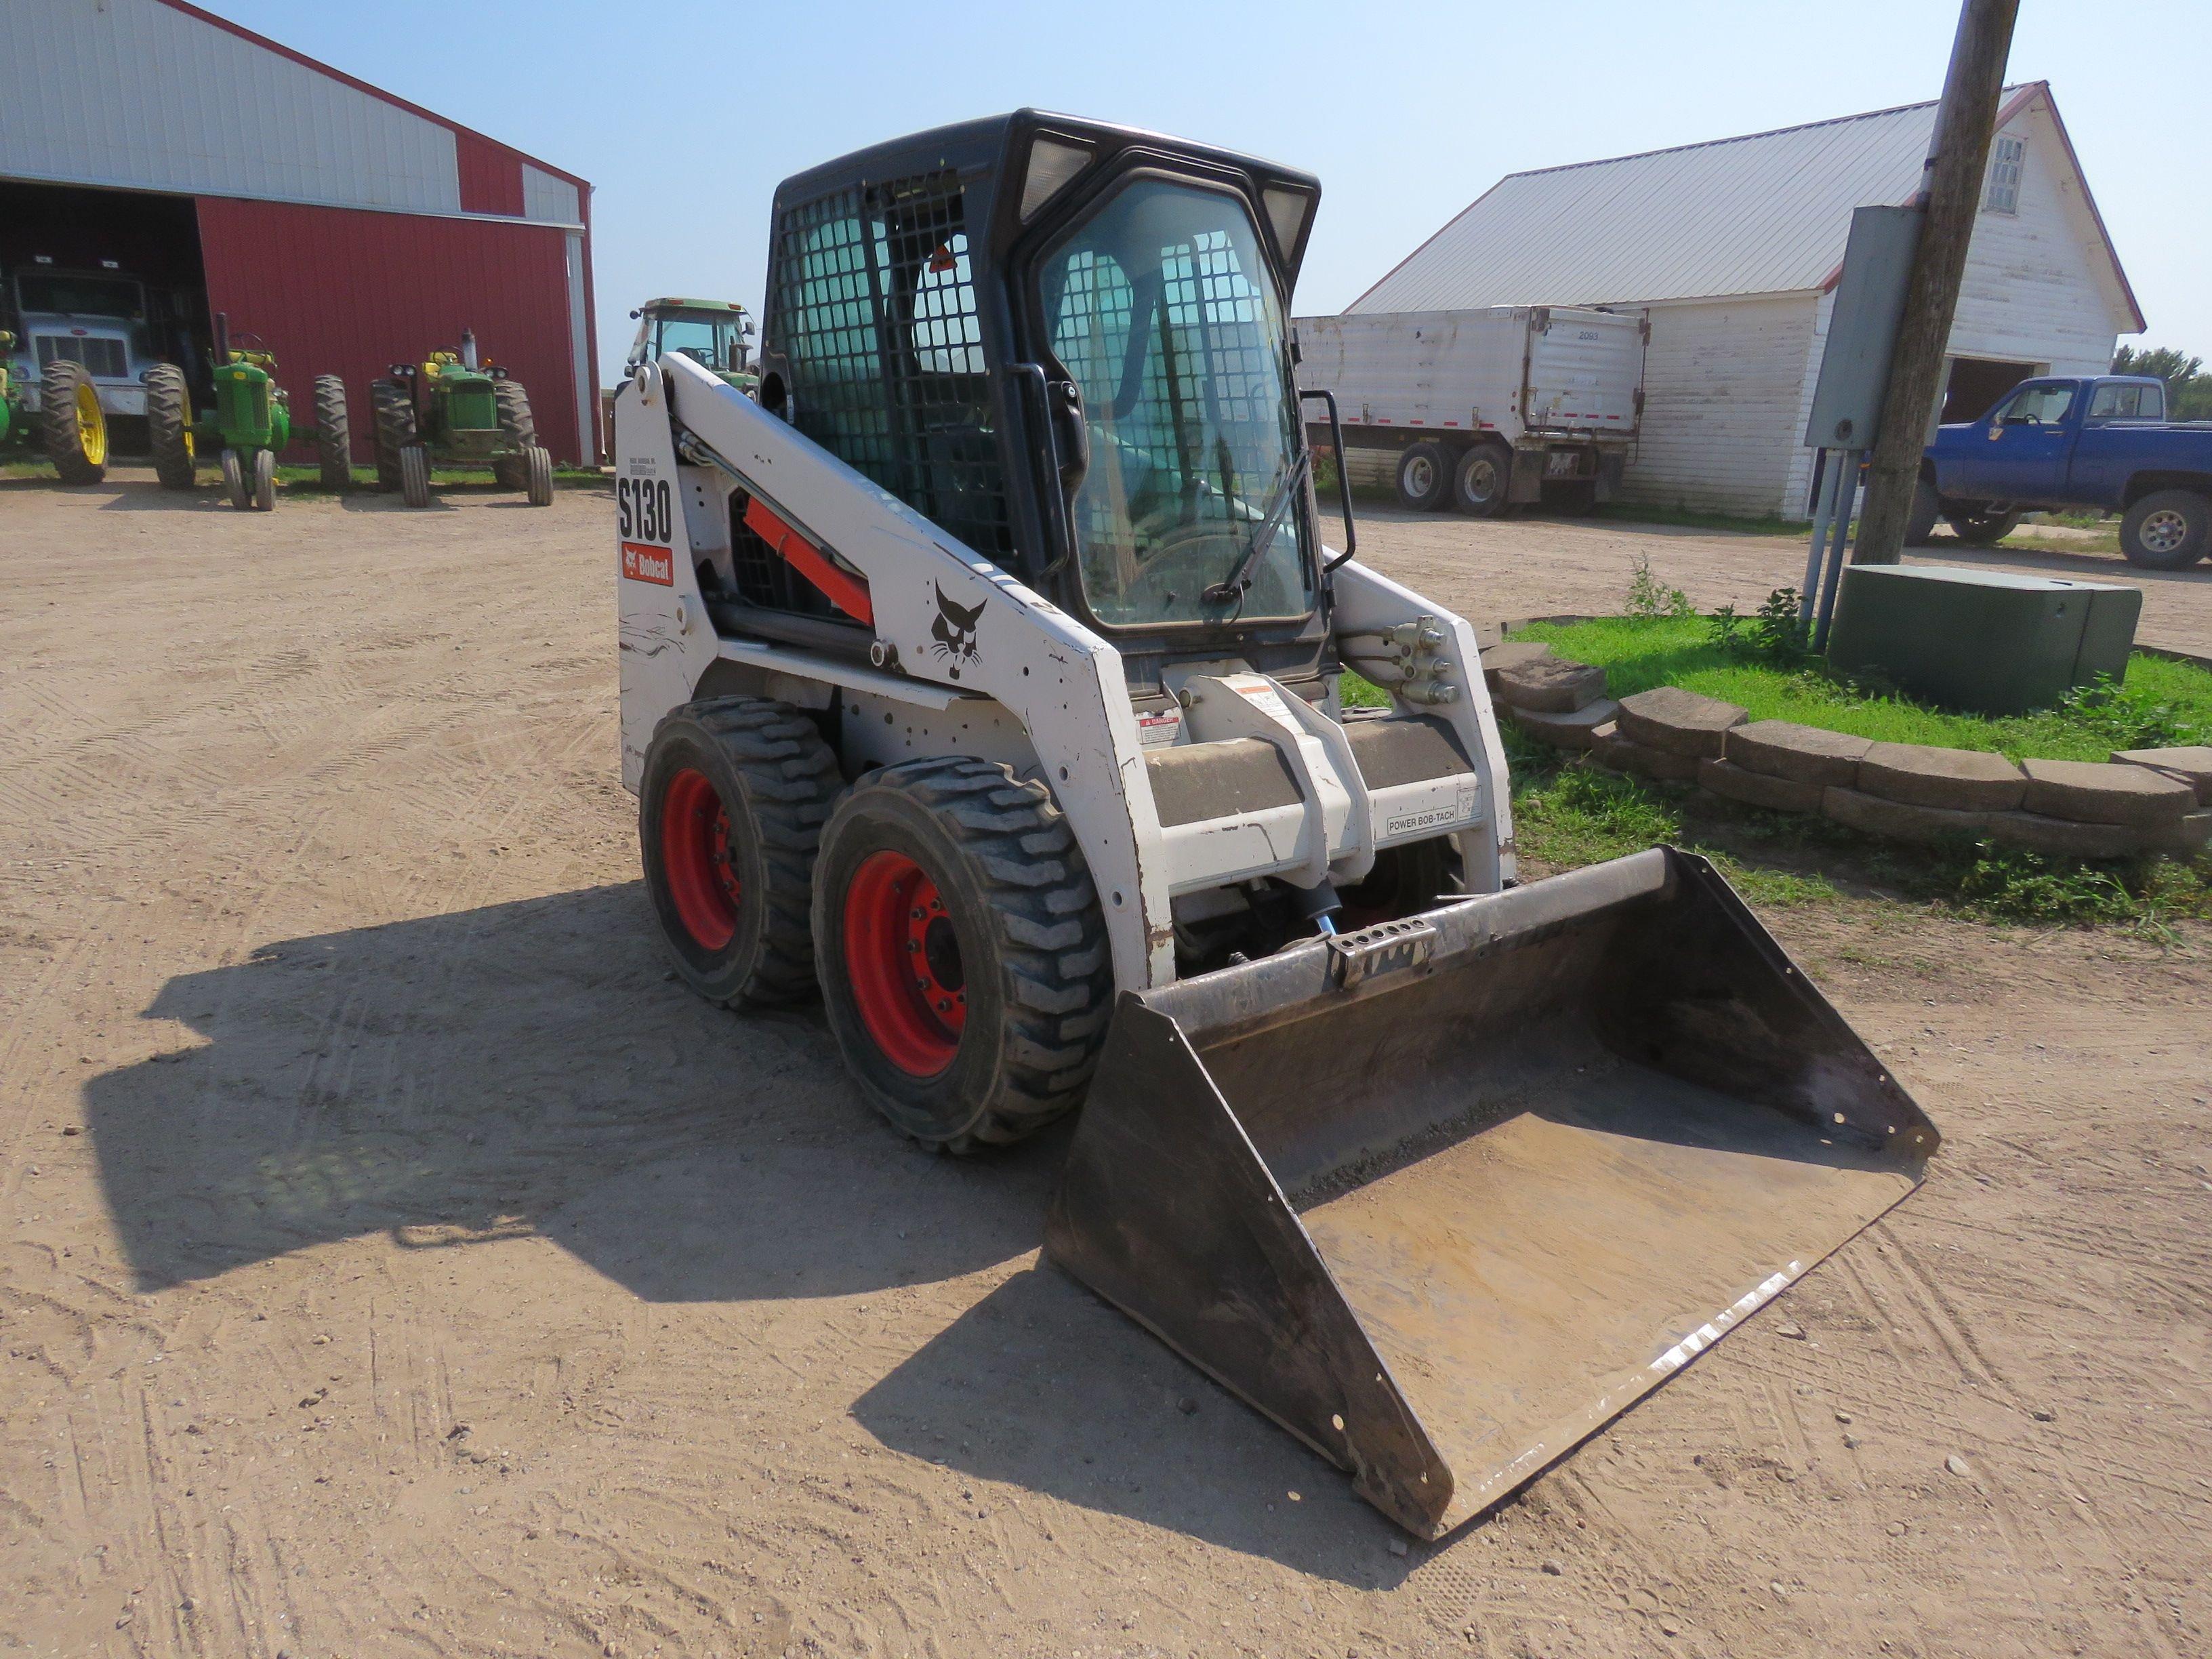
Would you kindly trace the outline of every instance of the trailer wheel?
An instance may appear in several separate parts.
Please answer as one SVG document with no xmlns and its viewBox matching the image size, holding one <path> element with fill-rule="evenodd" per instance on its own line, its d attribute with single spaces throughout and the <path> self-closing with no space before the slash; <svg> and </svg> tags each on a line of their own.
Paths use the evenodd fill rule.
<svg viewBox="0 0 2212 1659">
<path fill-rule="evenodd" d="M 1945 514 L 1945 520 L 1961 541 L 1977 546 L 1993 545 L 2016 527 L 2021 515 L 2017 512 L 1999 512 L 1954 511 Z"/>
<path fill-rule="evenodd" d="M 418 438 L 412 392 L 403 381 L 386 378 L 371 383 L 374 458 L 379 487 L 390 493 L 402 489 L 401 457 L 405 450 L 417 445 Z"/>
<path fill-rule="evenodd" d="M 1941 497 L 1933 482 L 1924 477 L 1917 481 L 1907 517 L 1904 543 L 1909 546 L 1925 546 L 1942 514 Z"/>
<path fill-rule="evenodd" d="M 97 387 L 82 365 L 71 360 L 58 358 L 46 366 L 41 379 L 41 415 L 46 453 L 64 485 L 97 484 L 104 480 L 108 448 L 106 417 L 99 402 Z"/>
<path fill-rule="evenodd" d="M 430 501 L 430 477 L 428 452 L 421 444 L 410 444 L 399 453 L 399 469 L 403 501 L 410 508 L 428 507 Z"/>
<path fill-rule="evenodd" d="M 1412 510 L 1428 511 L 1442 506 L 1452 484 L 1453 469 L 1441 445 L 1425 441 L 1409 447 L 1399 457 L 1395 474 L 1396 490 L 1401 505 Z"/>
<path fill-rule="evenodd" d="M 520 490 L 529 487 L 528 452 L 538 445 L 533 417 L 526 388 L 512 380 L 499 380 L 493 384 L 498 424 L 511 449 L 493 457 L 495 481 L 502 489 Z"/>
<path fill-rule="evenodd" d="M 1450 503 L 1456 511 L 1475 517 L 1492 517 L 1502 512 L 1506 503 L 1510 472 L 1510 453 L 1498 446 L 1483 442 L 1467 449 L 1454 471 Z"/>
<path fill-rule="evenodd" d="M 524 453 L 527 499 L 530 506 L 541 507 L 552 505 L 554 489 L 552 461 L 549 451 L 534 445 Z"/>
<path fill-rule="evenodd" d="M 189 490 L 196 484 L 196 447 L 188 386 L 183 371 L 173 364 L 161 363 L 149 369 L 144 377 L 149 426 L 149 447 L 160 487 L 171 490 Z"/>
<path fill-rule="evenodd" d="M 734 696 L 688 704 L 663 717 L 648 748 L 641 788 L 640 834 L 644 876 L 660 929 L 678 973 L 700 994 L 722 1006 L 790 1003 L 811 994 L 816 988 L 814 945 L 809 916 L 817 845 L 842 782 L 835 757 L 808 716 L 781 702 Z"/>
<path fill-rule="evenodd" d="M 276 456 L 273 451 L 264 448 L 254 451 L 252 467 L 252 504 L 254 510 L 265 513 L 272 511 L 275 505 L 275 483 Z"/>
<path fill-rule="evenodd" d="M 235 449 L 226 447 L 220 453 L 220 466 L 227 500 L 232 509 L 242 511 L 246 510 L 250 503 L 243 463 Z"/>
<path fill-rule="evenodd" d="M 313 384 L 320 483 L 324 489 L 340 493 L 350 488 L 352 482 L 349 420 L 343 380 L 337 375 L 319 376 Z"/>
<path fill-rule="evenodd" d="M 1073 836 L 1047 789 L 998 763 L 963 757 L 909 762 L 869 773 L 842 800 L 823 831 L 815 872 L 814 939 L 826 1011 L 843 1055 L 865 1094 L 895 1126 L 921 1143 L 961 1153 L 1024 1138 L 1075 1105 L 1090 1081 L 1112 1007 L 1112 975 L 1102 909 Z"/>
<path fill-rule="evenodd" d="M 2129 561 L 2146 568 L 2169 570 L 2185 569 L 2206 554 L 2212 534 L 2212 501 L 2191 490 L 2176 489 L 2154 491 L 2135 502 L 2124 516 L 2119 545 Z"/>
</svg>

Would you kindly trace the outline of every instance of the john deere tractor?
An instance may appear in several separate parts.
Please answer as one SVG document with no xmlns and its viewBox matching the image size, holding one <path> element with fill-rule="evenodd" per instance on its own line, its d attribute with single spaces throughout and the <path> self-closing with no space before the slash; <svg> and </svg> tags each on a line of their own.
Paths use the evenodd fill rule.
<svg viewBox="0 0 2212 1659">
<path fill-rule="evenodd" d="M 216 398 L 212 410 L 195 419 L 185 374 L 173 364 L 158 364 L 144 373 L 149 446 L 158 480 L 164 489 L 185 491 L 197 483 L 197 456 L 203 447 L 216 449 L 228 501 L 234 509 L 273 510 L 276 455 L 294 441 L 313 441 L 318 451 L 322 486 L 336 492 L 351 483 L 349 421 L 343 381 L 337 375 L 317 376 L 313 387 L 314 425 L 294 424 L 286 391 L 276 383 L 276 359 L 251 334 L 239 337 L 253 343 L 233 345 L 225 315 L 218 313 L 212 375 Z"/>
<path fill-rule="evenodd" d="M 472 331 L 463 330 L 459 351 L 434 351 L 420 364 L 394 364 L 387 377 L 372 383 L 379 486 L 399 492 L 410 508 L 428 506 L 432 459 L 465 465 L 489 464 L 500 488 L 524 489 L 532 506 L 550 506 L 553 491 L 551 458 L 538 443 L 526 391 L 500 366 L 481 362 Z"/>
<path fill-rule="evenodd" d="M 759 379 L 750 360 L 747 340 L 754 332 L 752 321 L 741 303 L 661 296 L 649 301 L 629 314 L 641 324 L 625 368 L 625 375 L 639 363 L 679 353 L 693 360 L 734 388 L 750 392 Z"/>
</svg>

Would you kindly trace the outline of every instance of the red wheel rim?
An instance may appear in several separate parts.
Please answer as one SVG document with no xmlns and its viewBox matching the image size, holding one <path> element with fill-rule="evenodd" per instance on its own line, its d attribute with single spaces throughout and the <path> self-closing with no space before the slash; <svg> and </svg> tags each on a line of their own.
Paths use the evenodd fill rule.
<svg viewBox="0 0 2212 1659">
<path fill-rule="evenodd" d="M 661 823 L 662 863 L 668 888 L 681 925 L 700 947 L 711 952 L 724 949 L 735 935 L 741 886 L 732 859 L 728 812 L 709 779 L 698 769 L 685 769 L 671 778 L 664 794 Z"/>
<path fill-rule="evenodd" d="M 860 1016 L 878 1050 L 898 1069 L 917 1078 L 934 1077 L 952 1063 L 965 1021 L 964 971 L 950 915 L 935 883 L 913 860 L 896 852 L 880 851 L 867 856 L 856 872 L 846 895 L 842 933 L 848 975 Z"/>
</svg>

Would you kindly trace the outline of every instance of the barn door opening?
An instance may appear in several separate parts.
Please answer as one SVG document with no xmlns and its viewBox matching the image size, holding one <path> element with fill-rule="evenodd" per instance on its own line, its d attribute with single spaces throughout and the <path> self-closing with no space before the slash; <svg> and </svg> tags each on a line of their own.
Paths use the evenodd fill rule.
<svg viewBox="0 0 2212 1659">
<path fill-rule="evenodd" d="M 1957 356 L 1951 360 L 1940 421 L 1946 423 L 1969 422 L 1978 418 L 2014 386 L 2042 372 L 2042 366 L 2033 363 Z"/>
</svg>

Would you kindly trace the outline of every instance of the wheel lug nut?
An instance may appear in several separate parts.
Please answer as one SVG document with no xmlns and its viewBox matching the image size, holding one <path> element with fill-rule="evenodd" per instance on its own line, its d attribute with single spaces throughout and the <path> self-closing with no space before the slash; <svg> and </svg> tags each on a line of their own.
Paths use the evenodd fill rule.
<svg viewBox="0 0 2212 1659">
<path fill-rule="evenodd" d="M 920 942 L 910 939 L 907 943 L 907 948 L 909 952 L 917 952 L 921 948 Z"/>
</svg>

